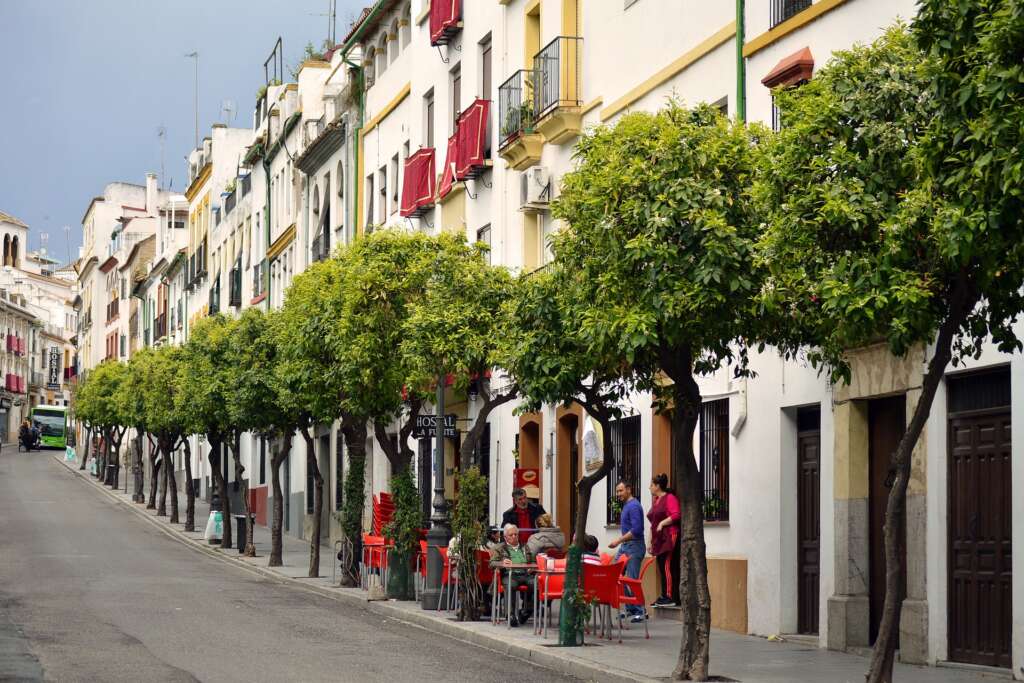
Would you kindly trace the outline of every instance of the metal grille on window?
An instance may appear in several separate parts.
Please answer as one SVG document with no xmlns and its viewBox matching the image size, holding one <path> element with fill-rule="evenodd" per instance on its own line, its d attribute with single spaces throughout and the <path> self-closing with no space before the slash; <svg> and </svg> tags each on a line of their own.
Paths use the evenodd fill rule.
<svg viewBox="0 0 1024 683">
<path fill-rule="evenodd" d="M 630 482 L 635 496 L 639 494 L 640 476 L 640 448 L 641 444 L 640 431 L 640 416 L 623 417 L 611 423 L 611 437 L 615 465 L 608 483 L 607 524 L 616 524 L 620 522 L 620 505 L 614 495 L 614 489 L 619 480 Z"/>
<path fill-rule="evenodd" d="M 700 423 L 700 469 L 703 482 L 703 516 L 705 521 L 728 521 L 729 517 L 728 479 L 729 473 L 729 413 L 728 398 L 704 403 L 701 410 Z"/>
<path fill-rule="evenodd" d="M 772 0 L 770 18 L 770 24 L 772 28 L 785 21 L 811 6 L 813 0 Z"/>
</svg>

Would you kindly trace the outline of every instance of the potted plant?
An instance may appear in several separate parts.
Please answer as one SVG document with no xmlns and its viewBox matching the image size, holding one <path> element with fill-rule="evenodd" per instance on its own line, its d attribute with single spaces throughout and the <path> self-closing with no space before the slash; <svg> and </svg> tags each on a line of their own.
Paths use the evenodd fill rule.
<svg viewBox="0 0 1024 683">
<path fill-rule="evenodd" d="M 420 498 L 410 471 L 406 469 L 392 478 L 392 497 L 395 509 L 393 519 L 384 529 L 384 535 L 392 544 L 388 559 L 389 572 L 387 594 L 389 598 L 401 600 L 414 600 L 415 592 L 413 565 L 424 521 L 420 509 Z"/>
</svg>

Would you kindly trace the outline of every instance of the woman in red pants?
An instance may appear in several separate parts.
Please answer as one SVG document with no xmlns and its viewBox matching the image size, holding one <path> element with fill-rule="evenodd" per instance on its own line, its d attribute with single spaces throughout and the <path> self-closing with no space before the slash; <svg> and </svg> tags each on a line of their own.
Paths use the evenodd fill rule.
<svg viewBox="0 0 1024 683">
<path fill-rule="evenodd" d="M 678 580 L 679 576 L 679 553 L 678 544 L 679 538 L 680 508 L 678 500 L 669 489 L 667 475 L 663 473 L 655 476 L 650 485 L 653 503 L 647 515 L 652 531 L 650 551 L 656 558 L 660 582 L 661 593 L 654 606 L 680 605 Z"/>
</svg>

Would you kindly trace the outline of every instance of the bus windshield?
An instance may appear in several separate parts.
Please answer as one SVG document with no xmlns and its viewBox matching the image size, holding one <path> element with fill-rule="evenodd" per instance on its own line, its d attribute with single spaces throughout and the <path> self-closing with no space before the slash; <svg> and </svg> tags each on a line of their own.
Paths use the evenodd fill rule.
<svg viewBox="0 0 1024 683">
<path fill-rule="evenodd" d="M 64 436 L 65 430 L 65 413 L 60 413 L 35 411 L 32 417 L 33 421 L 39 425 L 40 431 L 42 436 L 51 436 L 60 437 Z"/>
</svg>

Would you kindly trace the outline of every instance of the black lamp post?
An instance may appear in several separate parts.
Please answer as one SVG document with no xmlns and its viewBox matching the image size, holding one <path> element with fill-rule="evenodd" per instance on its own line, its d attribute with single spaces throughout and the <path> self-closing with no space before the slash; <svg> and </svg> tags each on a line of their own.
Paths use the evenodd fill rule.
<svg viewBox="0 0 1024 683">
<path fill-rule="evenodd" d="M 444 450 L 444 417 L 445 405 L 444 401 L 445 383 L 445 373 L 438 373 L 435 425 L 435 446 L 433 468 L 434 483 L 433 512 L 430 520 L 431 526 L 427 534 L 427 569 L 426 586 L 421 595 L 421 607 L 426 610 L 437 610 L 440 597 L 443 569 L 443 562 L 439 548 L 447 546 L 452 534 L 448 520 L 445 496 L 444 467 L 445 463 Z"/>
</svg>

